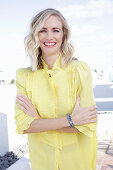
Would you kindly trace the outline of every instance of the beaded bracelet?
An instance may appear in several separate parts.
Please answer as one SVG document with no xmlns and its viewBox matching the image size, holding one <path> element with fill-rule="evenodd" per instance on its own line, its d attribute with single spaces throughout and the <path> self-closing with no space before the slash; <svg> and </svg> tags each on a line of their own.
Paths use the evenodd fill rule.
<svg viewBox="0 0 113 170">
<path fill-rule="evenodd" d="M 69 128 L 70 126 L 70 128 L 75 126 L 73 122 L 72 121 L 71 115 L 68 113 L 67 114 L 67 118 L 70 125 Z"/>
</svg>

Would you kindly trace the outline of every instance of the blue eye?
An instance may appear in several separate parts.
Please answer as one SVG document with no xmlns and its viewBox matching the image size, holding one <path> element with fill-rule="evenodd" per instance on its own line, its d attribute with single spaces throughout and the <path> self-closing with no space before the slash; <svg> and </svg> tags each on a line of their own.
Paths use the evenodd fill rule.
<svg viewBox="0 0 113 170">
<path fill-rule="evenodd" d="M 41 32 L 39 33 L 47 32 L 47 30 L 42 30 L 38 32 Z M 61 32 L 58 30 L 53 30 L 53 32 Z"/>
<path fill-rule="evenodd" d="M 59 30 L 54 30 L 54 32 L 59 32 Z"/>
<path fill-rule="evenodd" d="M 46 32 L 46 30 L 42 30 L 39 32 Z"/>
</svg>

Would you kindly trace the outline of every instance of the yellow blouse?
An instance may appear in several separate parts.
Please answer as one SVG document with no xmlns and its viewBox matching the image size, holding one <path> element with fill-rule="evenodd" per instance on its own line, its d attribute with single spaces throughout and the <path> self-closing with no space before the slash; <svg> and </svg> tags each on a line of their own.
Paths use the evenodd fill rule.
<svg viewBox="0 0 113 170">
<path fill-rule="evenodd" d="M 16 80 L 17 94 L 22 94 L 28 97 L 37 109 L 39 113 L 42 118 L 54 118 L 59 117 L 66 116 L 67 112 L 71 114 L 74 108 L 76 101 L 76 97 L 78 93 L 80 97 L 80 107 L 89 107 L 95 105 L 92 87 L 91 72 L 89 67 L 86 63 L 79 61 L 73 60 L 67 67 L 63 68 L 61 66 L 61 59 L 60 55 L 54 64 L 52 69 L 48 71 L 48 67 L 43 60 L 44 69 L 39 70 L 35 72 L 28 68 L 21 68 L 17 70 L 16 75 Z M 97 144 L 96 127 L 96 123 L 74 126 L 82 133 L 67 133 L 56 131 L 50 131 L 38 133 L 34 133 L 28 134 L 29 151 L 32 170 L 58 170 L 58 166 L 62 170 L 95 170 L 96 164 Z M 24 130 L 28 129 L 30 125 L 36 118 L 31 118 L 26 114 L 18 107 L 16 101 L 15 106 L 15 117 L 17 129 L 18 133 L 22 134 Z"/>
</svg>

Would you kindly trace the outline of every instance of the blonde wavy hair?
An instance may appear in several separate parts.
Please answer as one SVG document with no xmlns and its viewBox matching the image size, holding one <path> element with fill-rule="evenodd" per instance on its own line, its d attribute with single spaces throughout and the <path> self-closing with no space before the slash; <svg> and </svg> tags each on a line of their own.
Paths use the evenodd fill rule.
<svg viewBox="0 0 113 170">
<path fill-rule="evenodd" d="M 66 20 L 59 11 L 52 8 L 49 8 L 42 11 L 35 16 L 33 18 L 30 25 L 30 33 L 26 36 L 24 40 L 25 46 L 25 47 L 27 54 L 30 58 L 31 63 L 31 67 L 32 71 L 37 71 L 39 69 L 43 69 L 43 64 L 41 58 L 42 53 L 41 49 L 39 45 L 38 33 L 43 27 L 46 20 L 49 16 L 54 15 L 60 18 L 61 21 L 63 26 L 63 41 L 61 47 L 61 64 L 63 68 L 71 62 L 74 50 L 74 49 L 70 42 L 69 43 L 70 33 L 70 29 L 68 25 Z"/>
</svg>

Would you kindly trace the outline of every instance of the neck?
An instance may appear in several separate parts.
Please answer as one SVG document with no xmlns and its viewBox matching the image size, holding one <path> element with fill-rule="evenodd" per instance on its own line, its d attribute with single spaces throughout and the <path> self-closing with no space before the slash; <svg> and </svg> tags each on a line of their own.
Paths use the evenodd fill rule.
<svg viewBox="0 0 113 170">
<path fill-rule="evenodd" d="M 45 62 L 48 66 L 48 69 L 52 69 L 53 66 L 57 58 L 59 57 L 60 53 L 61 52 L 58 53 L 54 55 L 46 55 L 42 54 L 42 56 Z"/>
</svg>

